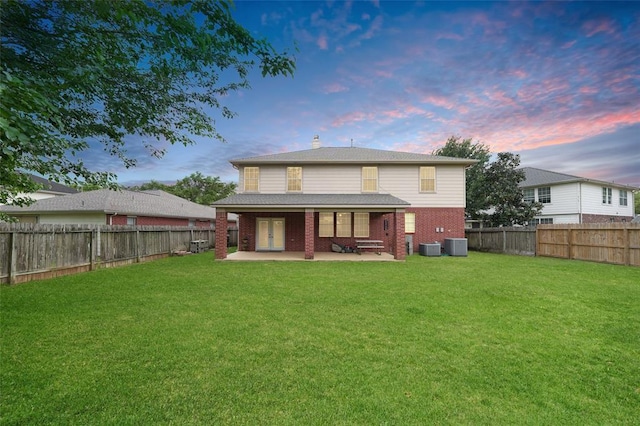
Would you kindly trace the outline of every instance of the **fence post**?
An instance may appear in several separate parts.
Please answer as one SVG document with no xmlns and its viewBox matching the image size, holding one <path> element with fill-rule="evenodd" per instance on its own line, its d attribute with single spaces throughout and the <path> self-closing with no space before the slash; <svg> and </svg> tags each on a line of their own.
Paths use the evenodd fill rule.
<svg viewBox="0 0 640 426">
<path fill-rule="evenodd" d="M 15 283 L 16 268 L 17 258 L 16 236 L 16 232 L 14 231 L 9 234 L 9 254 L 8 258 L 10 259 L 9 264 L 8 278 L 8 282 L 10 285 Z"/>
<path fill-rule="evenodd" d="M 624 258 L 624 263 L 627 267 L 628 266 L 630 265 L 630 250 L 629 231 L 629 227 L 625 225 L 623 230 Z"/>
<path fill-rule="evenodd" d="M 136 235 L 135 233 L 136 241 L 136 263 L 140 263 L 141 259 L 140 250 L 140 234 L 138 229 L 136 229 Z"/>
<path fill-rule="evenodd" d="M 96 231 L 97 230 L 94 229 L 90 230 L 90 242 L 89 246 L 90 256 L 90 269 L 92 272 L 95 268 L 95 241 Z"/>
<path fill-rule="evenodd" d="M 502 249 L 502 253 L 506 253 L 506 231 L 503 227 L 502 232 L 503 240 Z"/>
</svg>

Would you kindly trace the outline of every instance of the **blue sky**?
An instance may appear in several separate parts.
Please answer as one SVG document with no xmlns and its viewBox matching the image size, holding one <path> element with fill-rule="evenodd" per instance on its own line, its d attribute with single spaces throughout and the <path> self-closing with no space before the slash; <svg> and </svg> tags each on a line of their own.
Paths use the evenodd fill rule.
<svg viewBox="0 0 640 426">
<path fill-rule="evenodd" d="M 640 2 L 494 2 L 360 1 L 347 2 L 285 1 L 236 2 L 234 18 L 258 37 L 266 37 L 278 48 L 298 47 L 296 76 L 262 79 L 257 71 L 251 78 L 252 89 L 229 94 L 222 102 L 239 115 L 230 121 L 211 111 L 218 128 L 229 142 L 199 139 L 195 146 L 170 146 L 164 159 L 150 158 L 132 137 L 130 152 L 140 160 L 137 168 L 126 170 L 99 152 L 93 158 L 93 165 L 116 172 L 122 185 L 152 180 L 167 181 L 177 180 L 197 171 L 229 181 L 237 180 L 237 172 L 229 165 L 229 159 L 309 148 L 314 135 L 319 135 L 323 146 L 350 146 L 427 153 L 443 145 L 452 134 L 487 144 L 494 153 L 505 151 L 520 154 L 521 164 L 585 177 L 640 186 Z"/>
</svg>

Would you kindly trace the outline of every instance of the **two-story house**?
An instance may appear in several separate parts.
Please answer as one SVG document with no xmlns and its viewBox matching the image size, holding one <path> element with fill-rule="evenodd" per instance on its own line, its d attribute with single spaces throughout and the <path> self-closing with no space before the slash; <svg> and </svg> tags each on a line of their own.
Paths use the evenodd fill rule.
<svg viewBox="0 0 640 426">
<path fill-rule="evenodd" d="M 474 160 L 353 147 L 321 147 L 317 136 L 312 145 L 313 149 L 232 160 L 232 164 L 239 172 L 238 193 L 213 204 L 217 211 L 217 222 L 225 221 L 227 212 L 237 213 L 239 217 L 240 250 L 259 251 L 303 251 L 306 259 L 313 259 L 314 252 L 330 252 L 332 242 L 353 246 L 358 239 L 370 239 L 382 241 L 382 245 L 397 259 L 405 259 L 407 241 L 417 250 L 419 244 L 464 236 L 465 182 L 465 170 Z M 225 236 L 216 237 L 216 259 L 225 259 L 227 254 Z"/>
<path fill-rule="evenodd" d="M 548 224 L 577 223 L 630 222 L 634 216 L 634 192 L 639 189 L 632 186 L 596 180 L 530 167 L 526 167 L 522 169 L 525 173 L 526 179 L 518 185 L 522 188 L 525 200 L 532 201 L 537 201 L 543 204 L 543 209 L 539 215 L 534 218 L 535 223 Z"/>
</svg>

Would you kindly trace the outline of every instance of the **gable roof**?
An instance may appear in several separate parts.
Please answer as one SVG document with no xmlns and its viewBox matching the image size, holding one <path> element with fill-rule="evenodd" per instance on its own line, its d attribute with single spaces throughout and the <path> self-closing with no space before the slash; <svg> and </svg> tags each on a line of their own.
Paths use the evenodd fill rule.
<svg viewBox="0 0 640 426">
<path fill-rule="evenodd" d="M 59 183 L 47 180 L 47 179 L 31 174 L 28 176 L 36 183 L 43 187 L 38 191 L 65 194 L 72 194 L 80 192 L 75 189 Z"/>
<path fill-rule="evenodd" d="M 221 200 L 216 201 L 211 205 L 228 208 L 268 207 L 289 208 L 309 208 L 314 207 L 331 208 L 347 208 L 351 207 L 362 208 L 404 208 L 411 204 L 389 194 L 255 194 L 251 194 L 236 194 Z"/>
<path fill-rule="evenodd" d="M 523 188 L 534 187 L 545 185 L 552 185 L 579 182 L 585 182 L 609 186 L 626 189 L 632 191 L 638 190 L 638 188 L 633 186 L 585 178 L 567 174 L 555 172 L 537 168 L 529 167 L 523 167 L 522 169 L 525 173 L 525 180 L 518 185 Z"/>
<path fill-rule="evenodd" d="M 39 200 L 27 207 L 7 206 L 0 206 L 0 210 L 7 213 L 22 214 L 73 212 L 97 212 L 101 213 L 158 217 L 172 217 L 215 220 L 215 209 L 210 207 L 198 204 L 160 190 L 146 191 L 135 191 L 125 190 L 115 191 L 106 189 L 84 192 Z"/>
<path fill-rule="evenodd" d="M 441 164 L 473 165 L 478 160 L 419 154 L 406 152 L 392 151 L 354 147 L 322 147 L 313 149 L 251 157 L 231 160 L 230 162 L 235 165 L 284 164 L 305 164 L 324 163 L 363 164 L 371 163 L 432 164 L 436 163 Z"/>
</svg>

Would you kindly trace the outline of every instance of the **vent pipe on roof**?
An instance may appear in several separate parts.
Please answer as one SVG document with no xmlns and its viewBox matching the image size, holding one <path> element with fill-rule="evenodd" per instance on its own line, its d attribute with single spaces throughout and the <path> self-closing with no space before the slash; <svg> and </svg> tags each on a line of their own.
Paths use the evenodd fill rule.
<svg viewBox="0 0 640 426">
<path fill-rule="evenodd" d="M 317 149 L 321 147 L 321 143 L 318 135 L 315 135 L 312 142 L 312 149 Z"/>
</svg>

